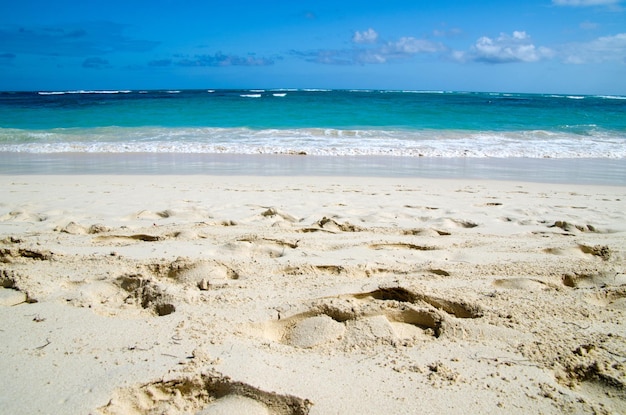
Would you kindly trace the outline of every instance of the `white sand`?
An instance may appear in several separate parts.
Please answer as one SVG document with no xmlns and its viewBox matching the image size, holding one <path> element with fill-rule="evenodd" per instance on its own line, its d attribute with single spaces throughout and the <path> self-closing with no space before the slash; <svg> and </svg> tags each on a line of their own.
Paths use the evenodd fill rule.
<svg viewBox="0 0 626 415">
<path fill-rule="evenodd" d="M 276 414 L 541 413 L 626 413 L 626 187 L 583 186 L 486 181 L 307 177 L 125 176 L 0 176 L 0 356 L 0 412 L 8 414 L 216 414 L 227 413 Z"/>
</svg>

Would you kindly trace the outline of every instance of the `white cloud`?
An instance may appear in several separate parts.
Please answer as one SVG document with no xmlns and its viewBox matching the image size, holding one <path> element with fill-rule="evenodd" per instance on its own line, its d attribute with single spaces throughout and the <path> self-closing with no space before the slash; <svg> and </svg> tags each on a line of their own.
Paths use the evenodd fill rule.
<svg viewBox="0 0 626 415">
<path fill-rule="evenodd" d="M 384 42 L 379 41 L 379 35 L 375 30 L 370 28 L 366 31 L 355 33 L 352 39 L 353 43 L 359 45 L 352 48 L 335 50 L 331 49 L 304 52 L 292 51 L 292 55 L 300 57 L 311 62 L 326 64 L 345 65 L 381 64 L 396 60 L 408 59 L 416 55 L 423 53 L 431 53 L 444 50 L 444 46 L 440 44 L 424 39 L 420 39 L 413 37 L 402 37 L 397 40 Z"/>
<path fill-rule="evenodd" d="M 389 42 L 381 48 L 381 52 L 390 55 L 411 55 L 426 52 L 436 52 L 441 49 L 441 45 L 424 39 L 419 39 L 412 37 L 403 37 L 394 42 Z"/>
<path fill-rule="evenodd" d="M 626 58 L 626 33 L 621 33 L 616 35 L 600 37 L 591 41 L 583 43 L 574 43 L 566 45 L 562 48 L 562 54 L 564 62 L 573 64 L 596 63 L 615 61 L 623 62 Z"/>
<path fill-rule="evenodd" d="M 410 37 L 403 37 L 395 41 L 386 43 L 378 47 L 372 48 L 364 48 L 355 50 L 352 59 L 353 63 L 360 64 L 380 64 L 395 60 L 406 59 L 421 53 L 431 53 L 439 51 L 443 48 L 440 44 L 434 43 L 427 40 Z"/>
<path fill-rule="evenodd" d="M 473 61 L 491 63 L 535 62 L 552 56 L 553 52 L 549 49 L 545 47 L 538 47 L 533 44 L 529 35 L 524 31 L 514 31 L 512 35 L 502 33 L 495 39 L 485 36 L 478 39 L 468 52 L 452 52 L 453 59 L 461 61 Z"/>
<path fill-rule="evenodd" d="M 622 0 L 552 0 L 553 5 L 562 6 L 578 7 L 599 6 L 614 6 L 619 4 Z"/>
<path fill-rule="evenodd" d="M 352 39 L 354 43 L 360 44 L 369 43 L 375 43 L 378 39 L 378 33 L 374 29 L 370 28 L 367 30 L 362 32 L 356 31 L 354 34 Z"/>
</svg>

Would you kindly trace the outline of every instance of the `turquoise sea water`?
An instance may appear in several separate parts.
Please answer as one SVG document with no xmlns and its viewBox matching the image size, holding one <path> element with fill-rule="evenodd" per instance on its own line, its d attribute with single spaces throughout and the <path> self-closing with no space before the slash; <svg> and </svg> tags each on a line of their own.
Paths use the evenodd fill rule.
<svg viewBox="0 0 626 415">
<path fill-rule="evenodd" d="M 626 97 L 488 93 L 471 93 L 436 91 L 261 90 L 196 90 L 192 91 L 68 91 L 0 92 L 0 153 L 114 153 L 293 154 L 336 156 L 379 156 L 461 158 L 557 158 L 626 159 Z"/>
</svg>

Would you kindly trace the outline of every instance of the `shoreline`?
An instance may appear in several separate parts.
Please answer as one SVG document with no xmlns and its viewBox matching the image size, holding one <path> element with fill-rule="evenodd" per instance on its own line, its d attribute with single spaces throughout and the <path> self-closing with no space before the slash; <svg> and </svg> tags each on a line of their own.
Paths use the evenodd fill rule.
<svg viewBox="0 0 626 415">
<path fill-rule="evenodd" d="M 324 156 L 302 155 L 264 155 L 160 153 L 51 153 L 45 154 L 0 152 L 0 175 L 35 175 L 40 174 L 63 175 L 177 175 L 240 176 L 321 176 L 354 177 L 421 178 L 498 180 L 561 184 L 584 184 L 626 186 L 626 159 L 590 159 L 586 158 L 564 159 L 498 158 L 447 158 L 380 156 Z"/>
</svg>

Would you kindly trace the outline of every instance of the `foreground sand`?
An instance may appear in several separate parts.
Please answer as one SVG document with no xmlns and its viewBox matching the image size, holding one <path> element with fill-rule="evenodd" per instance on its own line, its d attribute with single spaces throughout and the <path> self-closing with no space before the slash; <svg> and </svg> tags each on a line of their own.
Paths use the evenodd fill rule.
<svg viewBox="0 0 626 415">
<path fill-rule="evenodd" d="M 626 268 L 626 188 L 482 181 L 289 177 L 143 176 L 0 176 L 0 338 L 0 412 L 15 414 L 53 413 L 74 414 L 207 414 L 240 413 L 254 414 L 561 413 L 626 413 Z"/>
</svg>

